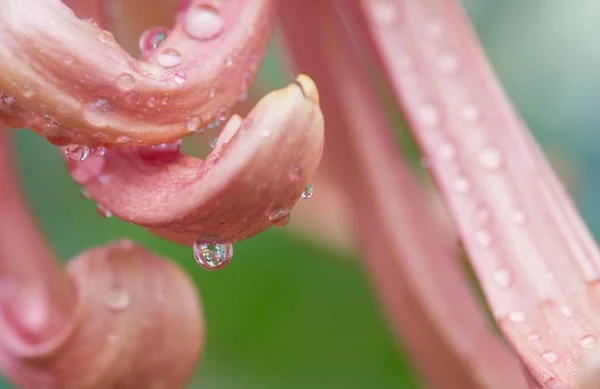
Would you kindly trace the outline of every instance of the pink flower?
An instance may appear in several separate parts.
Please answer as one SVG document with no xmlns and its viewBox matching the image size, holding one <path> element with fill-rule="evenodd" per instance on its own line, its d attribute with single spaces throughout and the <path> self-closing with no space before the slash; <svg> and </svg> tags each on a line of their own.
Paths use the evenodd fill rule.
<svg viewBox="0 0 600 389">
<path fill-rule="evenodd" d="M 108 212 L 172 241 L 194 247 L 198 260 L 207 268 L 221 268 L 231 255 L 230 244 L 289 221 L 290 213 L 319 166 L 332 192 L 343 190 L 351 200 L 351 220 L 394 329 L 411 352 L 428 383 L 435 388 L 592 388 L 598 370 L 594 360 L 581 358 L 598 343 L 598 286 L 600 257 L 597 247 L 528 131 L 504 95 L 457 0 L 281 0 L 189 0 L 178 3 L 174 27 L 139 28 L 170 13 L 166 2 L 149 11 L 143 0 L 133 0 L 107 14 L 107 0 L 69 0 L 67 5 L 55 0 L 10 0 L 0 3 L 0 120 L 10 127 L 28 127 L 63 148 L 71 176 Z M 197 295 L 181 270 L 127 241 L 87 251 L 68 265 L 66 277 L 56 268 L 50 251 L 28 216 L 9 169 L 7 137 L 2 134 L 1 144 L 0 297 L 0 319 L 7 330 L 0 335 L 0 369 L 22 388 L 111 388 L 182 387 L 191 372 L 202 347 L 203 327 Z M 453 248 L 450 229 L 431 213 L 427 196 L 402 157 L 372 76 L 392 90 L 425 156 L 466 249 L 472 267 L 504 339 L 494 332 Z M 264 96 L 245 118 L 229 113 L 251 84 L 276 21 L 280 20 L 291 58 L 300 74 L 290 86 Z M 210 155 L 203 161 L 178 152 L 182 137 L 223 125 Z M 140 35 L 141 60 L 135 59 L 122 48 L 132 49 L 132 36 Z M 149 321 L 139 338 L 124 336 L 138 326 L 142 317 Z M 107 346 L 106 337 L 119 346 L 119 356 Z M 374 65 L 382 74 L 367 71 Z M 327 143 L 323 154 L 325 122 Z M 169 309 L 156 309 L 169 301 Z"/>
</svg>

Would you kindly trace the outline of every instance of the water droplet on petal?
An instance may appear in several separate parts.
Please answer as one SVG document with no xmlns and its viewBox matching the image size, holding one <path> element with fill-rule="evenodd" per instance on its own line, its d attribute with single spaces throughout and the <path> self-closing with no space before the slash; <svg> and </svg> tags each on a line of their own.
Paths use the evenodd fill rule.
<svg viewBox="0 0 600 389">
<path fill-rule="evenodd" d="M 314 192 L 313 187 L 311 184 L 307 184 L 301 196 L 302 199 L 309 199 L 313 196 Z"/>
<path fill-rule="evenodd" d="M 442 72 L 446 74 L 452 74 L 457 72 L 459 68 L 460 64 L 459 60 L 455 53 L 449 52 L 441 55 L 438 59 L 437 63 L 438 69 Z"/>
<path fill-rule="evenodd" d="M 126 135 L 122 135 L 117 138 L 117 142 L 121 144 L 126 144 L 131 143 L 132 139 L 132 138 Z"/>
<path fill-rule="evenodd" d="M 97 127 L 102 127 L 107 125 L 109 121 L 109 114 L 112 110 L 112 106 L 110 104 L 106 99 L 101 98 L 92 101 L 84 105 L 83 110 L 83 116 L 86 121 L 91 125 Z"/>
<path fill-rule="evenodd" d="M 131 74 L 127 73 L 124 73 L 117 77 L 116 83 L 118 88 L 118 89 L 124 92 L 130 91 L 134 89 L 136 84 L 135 78 Z"/>
<path fill-rule="evenodd" d="M 107 307 L 115 311 L 119 312 L 123 311 L 129 307 L 130 303 L 130 296 L 127 290 L 114 288 L 107 291 L 104 297 L 104 302 Z"/>
<path fill-rule="evenodd" d="M 142 147 L 137 150 L 141 158 L 147 161 L 156 162 L 169 162 L 173 161 L 179 157 L 180 153 L 180 149 L 182 144 L 182 140 L 180 139 L 175 141 L 147 147 Z"/>
<path fill-rule="evenodd" d="M 449 160 L 454 158 L 456 154 L 456 151 L 453 145 L 449 143 L 443 143 L 440 147 L 440 156 L 445 159 L 449 159 Z"/>
<path fill-rule="evenodd" d="M 592 349 L 597 346 L 596 345 L 597 341 L 595 336 L 591 335 L 587 335 L 582 338 L 581 339 L 579 343 L 580 347 L 584 349 Z"/>
<path fill-rule="evenodd" d="M 483 247 L 488 247 L 490 246 L 492 241 L 491 236 L 489 232 L 485 230 L 480 230 L 476 232 L 475 237 L 476 242 Z"/>
<path fill-rule="evenodd" d="M 210 148 L 214 149 L 216 146 L 218 142 L 218 137 L 215 137 L 211 139 L 209 143 Z"/>
<path fill-rule="evenodd" d="M 549 363 L 553 363 L 557 362 L 559 358 L 557 353 L 551 351 L 545 352 L 544 352 L 541 357 Z"/>
<path fill-rule="evenodd" d="M 368 8 L 370 11 L 376 23 L 384 25 L 388 25 L 393 23 L 397 17 L 396 4 L 392 1 L 375 1 L 377 2 L 372 2 Z"/>
<path fill-rule="evenodd" d="M 287 225 L 291 217 L 290 211 L 286 209 L 280 209 L 275 211 L 274 211 L 269 215 L 269 219 L 274 225 L 282 227 L 283 226 Z"/>
<path fill-rule="evenodd" d="M 200 127 L 202 123 L 202 119 L 198 116 L 193 116 L 188 119 L 188 120 L 186 124 L 186 127 L 189 132 L 196 132 L 200 130 L 201 129 Z"/>
<path fill-rule="evenodd" d="M 534 332 L 528 335 L 528 340 L 534 342 L 532 341 L 537 341 L 541 339 L 541 335 L 538 333 Z"/>
<path fill-rule="evenodd" d="M 150 97 L 147 101 L 147 105 L 148 107 L 153 108 L 155 107 L 157 103 L 157 99 L 154 97 Z"/>
<path fill-rule="evenodd" d="M 106 153 L 106 148 L 103 146 L 97 146 L 92 149 L 91 148 L 91 153 L 92 153 L 96 156 L 104 156 Z"/>
<path fill-rule="evenodd" d="M 157 60 L 160 65 L 166 68 L 170 68 L 179 65 L 182 61 L 182 57 L 179 51 L 173 48 L 167 48 L 160 53 Z"/>
<path fill-rule="evenodd" d="M 500 268 L 494 271 L 492 276 L 494 280 L 497 285 L 503 288 L 507 288 L 511 286 L 512 282 L 512 278 L 511 274 L 509 270 L 504 268 Z"/>
<path fill-rule="evenodd" d="M 97 204 L 96 207 L 96 211 L 99 216 L 107 218 L 114 216 L 112 214 L 107 208 L 100 204 Z"/>
<path fill-rule="evenodd" d="M 302 175 L 303 170 L 302 167 L 298 166 L 294 166 L 290 171 L 290 175 L 289 173 L 290 178 L 292 181 L 296 181 L 300 179 Z"/>
<path fill-rule="evenodd" d="M 191 37 L 198 40 L 206 40 L 215 38 L 223 31 L 224 21 L 221 15 L 217 9 L 209 5 L 200 4 L 189 8 L 185 13 L 183 27 L 186 33 Z"/>
<path fill-rule="evenodd" d="M 513 220 L 516 224 L 521 225 L 525 224 L 526 220 L 527 222 L 527 217 L 524 211 L 518 209 L 513 212 Z"/>
<path fill-rule="evenodd" d="M 572 317 L 574 313 L 572 308 L 568 306 L 563 306 L 560 308 L 560 312 L 564 317 L 568 318 Z"/>
<path fill-rule="evenodd" d="M 151 55 L 162 42 L 166 39 L 167 35 L 167 30 L 162 27 L 155 27 L 147 29 L 140 37 L 139 42 L 139 48 L 143 56 L 147 57 Z"/>
<path fill-rule="evenodd" d="M 217 88 L 213 86 L 213 87 L 210 88 L 209 91 L 208 97 L 211 99 L 215 98 L 217 93 Z"/>
<path fill-rule="evenodd" d="M 23 84 L 21 88 L 23 95 L 25 98 L 29 98 L 33 96 L 35 93 L 34 87 L 28 84 Z"/>
<path fill-rule="evenodd" d="M 472 122 L 474 122 L 478 120 L 480 116 L 479 110 L 475 105 L 471 104 L 465 104 L 461 109 L 461 116 L 466 120 Z"/>
<path fill-rule="evenodd" d="M 525 314 L 521 311 L 514 311 L 508 314 L 508 320 L 515 323 L 521 323 L 525 321 Z"/>
<path fill-rule="evenodd" d="M 217 270 L 227 265 L 230 261 L 233 255 L 233 246 L 229 243 L 222 244 L 216 243 L 208 243 L 196 241 L 193 246 L 194 257 L 197 263 L 204 268 L 210 270 Z"/>
<path fill-rule="evenodd" d="M 469 181 L 466 177 L 462 176 L 459 176 L 454 180 L 453 185 L 454 189 L 459 193 L 463 194 L 469 192 L 471 185 Z"/>
<path fill-rule="evenodd" d="M 65 147 L 64 152 L 66 157 L 73 161 L 81 162 L 85 160 L 89 156 L 90 152 L 89 146 L 84 145 L 72 144 Z"/>
<path fill-rule="evenodd" d="M 427 126 L 434 126 L 438 125 L 441 119 L 439 111 L 434 105 L 430 104 L 423 104 L 420 108 L 418 113 L 420 121 Z"/>
<path fill-rule="evenodd" d="M 501 166 L 503 161 L 502 159 L 502 155 L 496 148 L 492 147 L 486 147 L 479 152 L 478 157 L 479 164 L 483 167 L 487 169 L 493 170 L 497 169 Z"/>
</svg>

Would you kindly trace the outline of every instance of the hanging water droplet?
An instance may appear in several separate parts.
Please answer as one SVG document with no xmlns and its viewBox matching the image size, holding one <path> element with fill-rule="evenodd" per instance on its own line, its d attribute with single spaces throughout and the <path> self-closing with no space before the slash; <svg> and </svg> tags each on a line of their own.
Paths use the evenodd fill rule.
<svg viewBox="0 0 600 389">
<path fill-rule="evenodd" d="M 88 146 L 75 144 L 70 144 L 64 148 L 64 153 L 66 157 L 73 161 L 81 162 L 85 160 L 90 154 L 90 150 Z"/>
<path fill-rule="evenodd" d="M 269 220 L 271 221 L 273 225 L 282 227 L 283 226 L 287 225 L 291 217 L 290 211 L 286 209 L 280 209 L 273 211 L 269 216 Z"/>
<path fill-rule="evenodd" d="M 550 351 L 546 352 L 544 352 L 541 357 L 549 363 L 554 363 L 558 361 L 558 354 L 554 352 Z"/>
<path fill-rule="evenodd" d="M 108 218 L 113 216 L 111 212 L 105 207 L 101 204 L 97 204 L 96 207 L 96 211 L 99 216 L 103 217 Z"/>
<path fill-rule="evenodd" d="M 512 278 L 511 273 L 508 269 L 504 268 L 500 268 L 494 271 L 492 276 L 494 280 L 497 285 L 503 288 L 507 288 L 511 286 L 512 284 Z"/>
<path fill-rule="evenodd" d="M 124 92 L 130 91 L 134 89 L 136 84 L 135 78 L 131 74 L 127 73 L 123 73 L 117 77 L 116 84 L 119 90 L 123 91 Z"/>
<path fill-rule="evenodd" d="M 209 5 L 201 4 L 190 7 L 185 13 L 183 27 L 186 33 L 191 37 L 198 40 L 206 40 L 215 38 L 222 32 L 224 25 L 224 21 L 221 15 L 217 9 Z"/>
<path fill-rule="evenodd" d="M 201 129 L 200 128 L 202 121 L 202 119 L 198 116 L 193 116 L 188 119 L 188 120 L 186 124 L 186 127 L 189 132 L 196 132 Z"/>
<path fill-rule="evenodd" d="M 460 64 L 459 60 L 456 54 L 452 52 L 448 52 L 441 55 L 438 59 L 437 63 L 438 69 L 442 72 L 446 74 L 453 74 L 457 72 L 459 68 Z"/>
<path fill-rule="evenodd" d="M 307 184 L 301 196 L 302 199 L 309 199 L 313 196 L 314 192 L 313 187 L 311 184 Z"/>
<path fill-rule="evenodd" d="M 430 126 L 434 126 L 438 125 L 441 119 L 439 111 L 434 105 L 430 104 L 425 104 L 420 107 L 418 112 L 419 118 L 423 125 Z"/>
<path fill-rule="evenodd" d="M 515 323 L 521 323 L 525 321 L 525 314 L 521 311 L 514 311 L 508 314 L 508 320 Z"/>
<path fill-rule="evenodd" d="M 102 127 L 107 125 L 109 121 L 109 113 L 113 110 L 110 104 L 105 98 L 99 98 L 88 103 L 84 105 L 83 110 L 83 116 L 86 121 L 91 125 L 97 127 Z"/>
<path fill-rule="evenodd" d="M 487 169 L 493 170 L 497 169 L 501 166 L 503 161 L 502 159 L 502 155 L 496 148 L 492 147 L 486 147 L 479 152 L 478 157 L 479 164 L 483 167 Z"/>
<path fill-rule="evenodd" d="M 596 343 L 597 341 L 595 336 L 591 335 L 588 335 L 581 338 L 579 344 L 581 348 L 586 349 L 592 349 L 596 347 Z"/>
<path fill-rule="evenodd" d="M 173 48 L 167 48 L 160 53 L 157 60 L 160 65 L 166 68 L 170 68 L 179 65 L 182 61 L 182 57 L 179 51 Z"/>
<path fill-rule="evenodd" d="M 104 302 L 106 306 L 112 310 L 119 312 L 126 310 L 130 304 L 130 296 L 127 290 L 116 288 L 112 288 L 106 292 L 104 298 Z"/>
<path fill-rule="evenodd" d="M 140 37 L 138 45 L 141 52 L 144 57 L 150 56 L 162 42 L 166 39 L 167 35 L 167 30 L 162 27 L 154 27 L 146 30 Z"/>
<path fill-rule="evenodd" d="M 230 261 L 233 255 L 233 246 L 229 243 L 222 244 L 214 243 L 208 243 L 196 241 L 193 246 L 194 257 L 197 263 L 204 268 L 210 270 L 217 270 L 227 265 Z"/>
<path fill-rule="evenodd" d="M 218 137 L 215 137 L 211 139 L 209 143 L 210 148 L 214 149 L 216 146 L 218 142 Z"/>
<path fill-rule="evenodd" d="M 225 60 L 225 67 L 232 67 L 234 64 L 233 57 L 232 55 L 228 55 Z"/>
</svg>

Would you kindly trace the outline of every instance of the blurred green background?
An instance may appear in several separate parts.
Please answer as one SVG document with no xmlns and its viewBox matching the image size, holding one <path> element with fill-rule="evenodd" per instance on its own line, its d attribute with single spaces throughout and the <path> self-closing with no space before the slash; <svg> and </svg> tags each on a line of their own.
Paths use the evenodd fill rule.
<svg viewBox="0 0 600 389">
<path fill-rule="evenodd" d="M 189 248 L 173 245 L 119 220 L 98 218 L 93 202 L 82 200 L 77 186 L 68 178 L 57 150 L 39 137 L 22 130 L 16 136 L 25 190 L 47 236 L 64 260 L 89 247 L 123 237 L 130 237 L 151 249 L 175 260 L 187 269 L 201 290 L 208 330 L 208 342 L 192 388 L 228 389 L 279 388 L 293 389 L 338 388 L 418 388 L 409 360 L 400 352 L 387 328 L 359 259 L 334 252 L 290 234 L 285 229 L 272 229 L 236 246 L 231 266 L 219 272 L 207 272 L 196 266 Z M 506 89 L 570 188 L 594 234 L 600 232 L 600 208 L 595 200 L 600 196 L 600 181 L 596 178 L 600 155 L 595 149 L 595 129 L 600 120 L 600 53 L 598 49 L 600 2 L 593 0 L 559 1 L 467 0 L 466 5 L 487 51 Z M 262 69 L 259 82 L 274 88 L 289 77 L 273 51 Z M 11 388 L 0 380 L 0 389 Z M 315 197 L 320 195 L 316 186 Z"/>
</svg>

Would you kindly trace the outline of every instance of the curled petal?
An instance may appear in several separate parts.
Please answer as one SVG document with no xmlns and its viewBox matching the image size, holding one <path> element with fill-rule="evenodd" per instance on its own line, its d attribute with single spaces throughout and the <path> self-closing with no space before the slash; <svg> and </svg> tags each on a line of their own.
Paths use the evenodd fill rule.
<svg viewBox="0 0 600 389">
<path fill-rule="evenodd" d="M 0 120 L 12 126 L 27 126 L 47 137 L 65 144 L 69 141 L 91 144 L 147 145 L 171 141 L 190 133 L 188 121 L 211 122 L 223 108 L 233 105 L 250 84 L 261 60 L 273 25 L 276 1 L 270 0 L 232 0 L 208 7 L 193 3 L 181 13 L 166 40 L 143 62 L 134 59 L 117 44 L 112 35 L 86 20 L 78 19 L 68 7 L 59 1 L 25 0 L 0 2 L 0 66 L 3 70 L 0 75 Z M 210 13 L 213 23 L 209 34 L 202 30 L 206 23 L 206 13 Z M 32 8 L 36 10 L 35 17 L 30 16 Z M 11 98 L 10 105 L 1 102 Z"/>
<path fill-rule="evenodd" d="M 197 362 L 204 334 L 202 318 L 195 288 L 185 273 L 170 262 L 162 259 L 128 241 L 121 241 L 102 248 L 88 250 L 69 263 L 67 274 L 74 284 L 78 299 L 72 318 L 62 333 L 38 344 L 6 344 L 0 350 L 0 361 L 4 361 L 5 372 L 16 384 L 25 389 L 45 387 L 68 389 L 107 389 L 152 388 L 179 389 L 187 382 Z"/>
<path fill-rule="evenodd" d="M 128 221 L 148 228 L 159 235 L 182 244 L 191 244 L 197 240 L 229 242 L 244 239 L 286 219 L 318 166 L 323 148 L 323 120 L 314 83 L 307 76 L 299 76 L 296 83 L 264 97 L 243 121 L 237 116 L 232 117 L 223 130 L 214 150 L 204 161 L 185 155 L 176 155 L 171 162 L 154 161 L 136 151 L 110 151 L 103 159 L 69 163 L 72 176 L 86 188 L 95 200 L 113 214 Z"/>
</svg>

